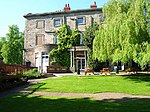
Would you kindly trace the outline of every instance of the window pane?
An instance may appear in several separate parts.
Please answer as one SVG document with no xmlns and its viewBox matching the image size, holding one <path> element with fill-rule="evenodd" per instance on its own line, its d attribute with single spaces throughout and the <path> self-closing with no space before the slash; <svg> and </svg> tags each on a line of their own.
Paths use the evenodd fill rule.
<svg viewBox="0 0 150 112">
<path fill-rule="evenodd" d="M 85 59 L 82 59 L 82 69 L 85 69 Z"/>
<path fill-rule="evenodd" d="M 37 35 L 36 38 L 36 45 L 40 45 L 44 44 L 44 35 Z"/>
<path fill-rule="evenodd" d="M 44 25 L 45 21 L 44 20 L 40 20 L 38 21 L 37 22 L 36 27 L 40 29 L 40 28 L 44 28 L 45 27 L 45 23 Z"/>
<path fill-rule="evenodd" d="M 83 24 L 84 22 L 83 16 L 82 18 L 78 18 L 78 24 Z"/>
<path fill-rule="evenodd" d="M 54 25 L 56 26 L 60 26 L 61 24 L 61 20 L 60 19 L 56 19 L 55 21 L 54 19 Z"/>
<path fill-rule="evenodd" d="M 76 61 L 78 62 L 78 69 L 81 69 L 81 60 Z"/>
</svg>

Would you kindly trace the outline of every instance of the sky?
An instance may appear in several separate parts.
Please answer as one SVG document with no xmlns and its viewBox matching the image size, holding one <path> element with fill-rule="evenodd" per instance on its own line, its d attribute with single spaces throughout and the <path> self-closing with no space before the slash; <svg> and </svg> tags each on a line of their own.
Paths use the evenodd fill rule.
<svg viewBox="0 0 150 112">
<path fill-rule="evenodd" d="M 86 9 L 91 7 L 89 6 L 95 2 L 93 1 L 96 1 L 98 9 L 99 8 L 100 8 L 110 0 L 2 0 L 0 2 L 0 37 L 5 37 L 8 32 L 8 27 L 14 24 L 19 26 L 20 32 L 23 32 L 25 27 L 25 18 L 22 16 L 28 13 L 37 13 L 54 12 L 59 10 L 63 10 L 65 4 L 70 4 L 71 10 L 82 9 Z"/>
</svg>

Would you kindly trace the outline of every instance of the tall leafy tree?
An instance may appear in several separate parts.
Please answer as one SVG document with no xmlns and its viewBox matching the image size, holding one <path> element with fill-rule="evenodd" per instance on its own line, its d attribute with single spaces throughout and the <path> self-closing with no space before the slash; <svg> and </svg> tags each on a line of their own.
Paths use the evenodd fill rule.
<svg viewBox="0 0 150 112">
<path fill-rule="evenodd" d="M 91 49 L 93 48 L 93 39 L 94 41 L 96 31 L 99 29 L 99 24 L 95 22 L 94 24 L 85 28 L 85 31 L 83 37 L 83 41 L 84 45 Z"/>
<path fill-rule="evenodd" d="M 94 23 L 93 25 L 86 27 L 83 37 L 83 43 L 88 49 L 87 56 L 88 54 L 87 58 L 88 56 L 88 61 L 87 61 L 89 66 L 91 67 L 95 66 L 93 65 L 94 63 L 94 61 L 92 57 L 93 52 L 92 54 L 93 48 L 93 39 L 94 41 L 96 31 L 99 29 L 99 24 L 98 23 Z"/>
<path fill-rule="evenodd" d="M 149 35 L 150 38 L 150 0 L 146 0 L 145 7 L 145 13 L 147 25 L 147 28 Z"/>
<path fill-rule="evenodd" d="M 9 31 L 6 35 L 6 41 L 3 45 L 1 50 L 3 59 L 4 62 L 8 64 L 22 64 L 23 47 L 24 43 L 23 42 L 24 38 L 24 34 L 20 32 L 19 33 L 19 29 L 17 25 L 11 25 L 13 26 L 9 26 Z"/>
<path fill-rule="evenodd" d="M 120 61 L 123 62 L 127 62 L 131 59 L 132 59 L 136 62 L 141 65 L 143 69 L 146 64 L 150 63 L 150 58 L 146 56 L 149 51 L 150 50 L 146 48 L 148 48 L 150 43 L 149 30 L 148 25 L 149 27 L 149 4 L 148 0 L 111 0 L 103 9 L 103 13 L 106 18 L 106 19 L 103 25 L 100 25 L 100 28 L 94 40 L 93 47 L 93 58 L 97 58 L 101 61 L 111 60 L 112 62 L 116 62 Z"/>
<path fill-rule="evenodd" d="M 0 37 L 0 58 L 2 58 L 2 54 L 1 56 L 2 52 L 1 51 L 2 47 L 6 41 L 6 38 L 4 37 Z"/>
</svg>

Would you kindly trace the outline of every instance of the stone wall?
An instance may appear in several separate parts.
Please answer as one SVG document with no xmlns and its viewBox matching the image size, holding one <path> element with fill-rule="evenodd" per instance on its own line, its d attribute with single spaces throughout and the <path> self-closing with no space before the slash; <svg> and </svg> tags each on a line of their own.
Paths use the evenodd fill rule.
<svg viewBox="0 0 150 112">
<path fill-rule="evenodd" d="M 37 46 L 34 48 L 30 48 L 25 52 L 24 50 L 24 63 L 27 62 L 31 62 L 31 66 L 35 66 L 35 54 L 38 53 L 39 53 L 40 64 L 41 62 L 41 57 L 42 59 L 41 55 L 42 57 L 42 52 L 46 52 L 49 53 L 52 49 L 56 47 L 56 45 L 52 44 L 44 44 L 46 45 L 41 45 Z"/>
<path fill-rule="evenodd" d="M 29 14 L 23 17 L 27 18 L 26 19 L 25 26 L 25 32 L 24 49 L 25 49 L 24 54 L 24 61 L 27 62 L 31 62 L 31 66 L 35 66 L 35 53 L 38 52 L 42 53 L 43 52 L 49 52 L 56 46 L 54 42 L 54 39 L 56 35 L 55 32 L 62 26 L 54 26 L 54 20 L 56 19 L 60 19 L 62 24 L 66 23 L 66 24 L 70 26 L 71 29 L 77 29 L 83 32 L 85 31 L 85 27 L 87 27 L 95 22 L 100 22 L 101 13 L 101 9 L 93 9 L 89 10 L 74 11 L 66 12 L 60 12 L 37 14 Z M 84 17 L 85 19 L 85 24 L 80 24 L 82 25 L 77 24 L 77 21 L 78 17 Z M 37 36 L 39 35 L 43 35 L 42 42 L 44 44 L 40 45 L 37 45 Z"/>
</svg>

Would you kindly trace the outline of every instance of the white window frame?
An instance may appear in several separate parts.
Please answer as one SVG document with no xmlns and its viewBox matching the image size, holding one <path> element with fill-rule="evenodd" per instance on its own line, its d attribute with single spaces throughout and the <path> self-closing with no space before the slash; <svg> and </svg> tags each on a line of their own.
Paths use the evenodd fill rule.
<svg viewBox="0 0 150 112">
<path fill-rule="evenodd" d="M 58 36 L 56 35 L 54 35 L 53 40 L 53 44 L 57 44 L 58 42 Z"/>
</svg>

